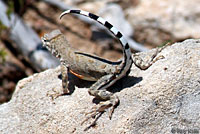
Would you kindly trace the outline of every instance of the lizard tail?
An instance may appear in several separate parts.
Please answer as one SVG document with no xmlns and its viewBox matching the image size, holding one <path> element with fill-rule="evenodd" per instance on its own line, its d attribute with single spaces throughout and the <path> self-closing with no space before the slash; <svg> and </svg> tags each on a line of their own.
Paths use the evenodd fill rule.
<svg viewBox="0 0 200 134">
<path fill-rule="evenodd" d="M 131 51 L 129 45 L 127 41 L 124 37 L 119 30 L 118 30 L 111 24 L 107 21 L 103 19 L 103 18 L 91 13 L 81 10 L 68 10 L 64 11 L 60 16 L 60 20 L 64 15 L 71 13 L 83 15 L 92 19 L 98 22 L 107 28 L 110 32 L 114 34 L 114 35 L 120 42 L 122 46 L 123 50 L 124 59 L 123 59 L 121 64 L 122 64 L 121 70 L 118 75 L 120 76 L 118 77 L 123 76 L 126 75 L 123 73 L 127 73 L 127 72 L 130 68 L 132 64 Z"/>
</svg>

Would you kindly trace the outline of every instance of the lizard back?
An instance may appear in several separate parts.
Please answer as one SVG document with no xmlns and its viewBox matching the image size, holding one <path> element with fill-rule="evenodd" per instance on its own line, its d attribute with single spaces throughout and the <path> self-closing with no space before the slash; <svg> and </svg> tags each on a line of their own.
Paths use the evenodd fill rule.
<svg viewBox="0 0 200 134">
<path fill-rule="evenodd" d="M 118 66 L 121 62 L 122 61 L 116 62 L 114 62 L 106 60 L 102 58 L 98 57 L 94 55 L 89 54 L 80 52 L 70 46 L 65 36 L 58 30 L 55 30 L 48 34 L 45 34 L 43 38 L 42 36 L 43 45 L 56 57 L 59 58 L 62 63 L 68 66 L 73 74 L 77 74 L 83 76 L 82 79 L 88 80 L 91 81 L 95 81 L 107 74 L 111 74 L 116 72 Z"/>
<path fill-rule="evenodd" d="M 119 41 L 123 49 L 123 58 L 121 62 L 117 67 L 116 71 L 113 74 L 113 78 L 115 78 L 110 80 L 112 81 L 107 81 L 107 83 L 103 84 L 105 85 L 100 88 L 103 89 L 108 87 L 115 83 L 116 81 L 129 74 L 131 66 L 132 66 L 133 61 L 131 55 L 132 55 L 131 52 L 128 42 L 126 40 L 119 30 L 118 30 L 111 24 L 107 21 L 100 17 L 94 14 L 81 10 L 66 10 L 60 15 L 60 19 L 65 15 L 70 13 L 75 14 L 79 14 L 90 18 L 96 21 L 107 28 L 110 32 L 114 34 L 114 35 Z"/>
</svg>

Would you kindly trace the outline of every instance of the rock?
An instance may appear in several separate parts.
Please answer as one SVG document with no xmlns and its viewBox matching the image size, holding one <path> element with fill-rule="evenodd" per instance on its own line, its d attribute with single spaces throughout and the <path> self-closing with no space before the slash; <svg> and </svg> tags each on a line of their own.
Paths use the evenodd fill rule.
<svg viewBox="0 0 200 134">
<path fill-rule="evenodd" d="M 120 105 L 116 108 L 111 121 L 108 117 L 108 112 L 106 112 L 99 118 L 95 127 L 91 127 L 86 133 L 92 134 L 97 133 L 101 134 L 106 133 L 114 134 L 125 133 L 167 133 L 183 131 L 191 131 L 200 133 L 200 117 L 199 113 L 200 109 L 200 40 L 195 40 L 191 39 L 183 42 L 174 44 L 164 49 L 159 55 L 163 55 L 165 58 L 158 61 L 145 71 L 139 69 L 133 65 L 131 71 L 130 75 L 117 83 L 112 88 L 120 98 Z M 86 117 L 85 113 L 90 111 L 92 107 L 97 105 L 93 103 L 93 97 L 88 94 L 87 89 L 92 83 L 70 77 L 70 89 L 75 86 L 74 92 L 70 95 L 61 96 L 55 99 L 51 99 L 56 95 L 61 93 L 61 80 L 57 77 L 60 73 L 58 68 L 45 71 L 34 75 L 24 79 L 19 82 L 13 95 L 11 100 L 7 103 L 0 105 L 0 134 L 15 133 L 34 133 L 41 134 L 60 133 L 58 134 L 75 133 L 80 134 L 85 133 L 83 130 L 94 120 L 90 119 L 81 125 L 81 123 Z M 147 55 L 152 54 L 155 49 L 142 54 Z"/>
<path fill-rule="evenodd" d="M 200 38 L 200 30 L 196 30 L 200 28 L 200 24 L 199 26 L 200 20 L 199 14 L 200 10 L 199 5 L 199 0 L 184 1 L 180 0 L 162 0 L 164 1 L 156 0 L 152 1 L 146 0 L 141 0 L 137 7 L 127 9 L 125 14 L 128 16 L 127 18 L 135 30 L 135 39 L 137 39 L 137 41 L 149 43 L 159 45 L 167 41 L 165 40 L 178 41 L 183 40 L 189 38 Z"/>
</svg>

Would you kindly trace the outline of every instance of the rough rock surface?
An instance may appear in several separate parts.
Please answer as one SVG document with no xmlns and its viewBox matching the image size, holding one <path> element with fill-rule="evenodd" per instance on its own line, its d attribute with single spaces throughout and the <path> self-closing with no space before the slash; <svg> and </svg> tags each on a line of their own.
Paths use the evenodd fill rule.
<svg viewBox="0 0 200 134">
<path fill-rule="evenodd" d="M 107 111 L 102 115 L 97 122 L 96 126 L 91 128 L 87 132 L 82 131 L 91 123 L 91 119 L 81 125 L 81 123 L 86 117 L 85 113 L 90 111 L 95 104 L 92 96 L 88 95 L 86 87 L 90 87 L 91 83 L 77 79 L 71 79 L 71 88 L 75 87 L 74 92 L 70 95 L 61 96 L 53 100 L 52 97 L 57 94 L 61 94 L 61 81 L 58 77 L 59 73 L 59 67 L 55 69 L 51 69 L 34 75 L 24 79 L 19 82 L 10 102 L 0 105 L 0 133 L 2 134 L 27 133 L 25 134 L 33 133 L 42 134 L 59 133 L 63 134 L 74 133 L 78 134 L 87 133 L 100 133 L 98 134 L 109 133 L 114 134 L 125 133 L 129 134 L 136 133 L 169 133 L 179 131 L 187 131 L 200 132 L 200 117 L 199 113 L 200 109 L 200 40 L 194 40 L 190 39 L 183 42 L 174 44 L 163 50 L 160 54 L 164 56 L 165 58 L 158 61 L 145 71 L 139 69 L 133 65 L 130 75 L 119 82 L 113 87 L 120 99 L 120 105 L 116 108 L 111 120 L 109 120 Z M 151 53 L 150 50 L 147 54 Z"/>
<path fill-rule="evenodd" d="M 126 12 L 129 22 L 131 23 L 135 30 L 137 36 L 136 39 L 139 38 L 140 41 L 146 42 L 159 45 L 160 44 L 167 40 L 177 41 L 182 40 L 188 38 L 200 38 L 200 30 L 196 30 L 200 28 L 200 18 L 199 14 L 200 10 L 199 5 L 199 0 L 181 1 L 183 0 L 161 0 L 163 1 L 157 0 L 150 1 L 148 0 L 141 0 L 137 7 L 133 8 L 129 8 Z"/>
</svg>

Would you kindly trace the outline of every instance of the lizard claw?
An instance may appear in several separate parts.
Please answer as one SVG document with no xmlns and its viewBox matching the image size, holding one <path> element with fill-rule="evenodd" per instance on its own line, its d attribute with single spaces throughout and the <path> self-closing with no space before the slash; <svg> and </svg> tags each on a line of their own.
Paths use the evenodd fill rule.
<svg viewBox="0 0 200 134">
<path fill-rule="evenodd" d="M 97 107 L 98 106 L 94 106 L 90 112 L 86 113 L 86 115 L 89 115 L 85 120 L 81 122 L 81 125 L 85 122 L 89 120 L 90 118 L 94 118 L 94 119 L 91 124 L 84 129 L 84 131 L 86 131 L 93 126 L 95 126 L 96 123 L 98 119 L 105 111 L 105 109 L 106 109 L 112 106 L 112 104 L 110 105 L 111 104 L 107 105 L 104 105 L 106 104 L 102 103 Z M 111 120 L 110 116 L 111 117 L 109 113 L 109 117 Z M 113 111 L 112 109 L 111 111 Z"/>
<path fill-rule="evenodd" d="M 114 111 L 114 110 L 118 104 L 119 103 L 119 99 L 117 97 L 114 102 L 113 104 L 113 101 L 109 100 L 104 102 L 99 102 L 101 103 L 97 106 L 94 106 L 90 112 L 86 113 L 86 115 L 91 114 L 90 118 L 91 117 L 94 117 L 98 114 L 104 112 L 105 112 L 105 110 L 111 107 L 111 110 L 109 112 L 109 117 L 111 120 L 112 115 Z"/>
<path fill-rule="evenodd" d="M 103 111 L 111 106 L 109 106 L 109 107 L 105 105 L 101 104 L 97 107 L 97 106 L 92 107 L 92 110 L 89 112 L 84 114 L 87 115 L 85 116 L 89 115 L 81 124 L 81 125 L 85 122 L 89 120 L 87 119 L 93 118 L 97 119 L 96 118 L 97 115 L 102 113 L 106 111 Z M 93 122 L 92 124 L 94 124 Z"/>
<path fill-rule="evenodd" d="M 105 110 L 111 107 L 111 110 L 109 112 L 109 119 L 111 119 L 112 115 L 114 111 L 114 110 L 118 104 L 119 102 L 118 97 L 114 102 L 109 100 L 109 101 L 102 102 L 97 106 L 92 107 L 92 111 L 91 111 L 85 114 L 88 115 L 89 115 L 81 124 L 81 125 L 85 122 L 89 120 L 91 118 L 95 118 L 93 122 L 86 128 L 85 127 L 84 131 L 88 130 L 88 129 L 96 124 L 96 122 L 101 115 L 105 112 Z"/>
</svg>

